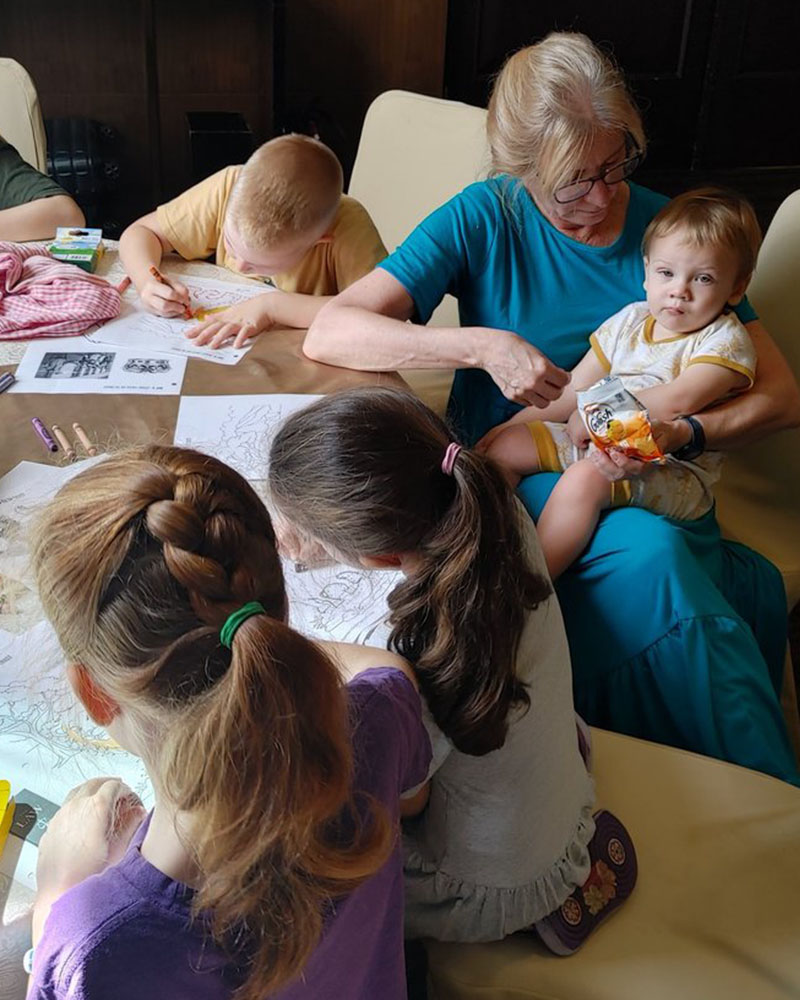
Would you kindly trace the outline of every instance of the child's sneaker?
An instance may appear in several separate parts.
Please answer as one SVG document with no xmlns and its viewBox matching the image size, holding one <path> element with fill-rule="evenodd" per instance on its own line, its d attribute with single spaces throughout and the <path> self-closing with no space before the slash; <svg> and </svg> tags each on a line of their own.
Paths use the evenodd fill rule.
<svg viewBox="0 0 800 1000">
<path fill-rule="evenodd" d="M 601 810 L 595 814 L 596 831 L 589 845 L 591 867 L 588 879 L 566 899 L 560 908 L 533 925 L 545 945 L 554 953 L 565 956 L 577 951 L 600 922 L 616 910 L 630 895 L 636 883 L 638 869 L 635 848 L 629 835 L 619 820 L 607 810 Z"/>
</svg>

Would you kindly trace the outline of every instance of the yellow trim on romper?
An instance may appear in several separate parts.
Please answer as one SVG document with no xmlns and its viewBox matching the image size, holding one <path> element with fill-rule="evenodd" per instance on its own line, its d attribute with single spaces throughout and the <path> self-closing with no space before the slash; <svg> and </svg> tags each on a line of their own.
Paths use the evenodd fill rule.
<svg viewBox="0 0 800 1000">
<path fill-rule="evenodd" d="M 754 384 L 754 375 L 753 371 L 742 365 L 720 356 L 701 356 L 692 357 L 687 366 L 700 363 L 717 365 L 729 369 L 745 376 L 749 381 L 749 385 L 740 391 L 744 391 L 749 388 Z"/>
<path fill-rule="evenodd" d="M 653 332 L 656 321 L 651 313 L 645 320 L 643 331 L 643 338 L 646 343 L 653 345 L 658 344 L 669 343 L 684 339 L 688 334 L 678 334 L 675 336 L 661 339 L 657 341 L 653 340 Z"/>
<path fill-rule="evenodd" d="M 526 425 L 537 449 L 540 471 L 553 472 L 564 472 L 560 461 L 555 443 L 551 433 L 542 421 L 537 421 Z"/>
<path fill-rule="evenodd" d="M 596 356 L 607 372 L 611 370 L 611 365 L 605 354 L 597 341 L 596 334 L 592 333 L 590 336 L 590 345 Z"/>
<path fill-rule="evenodd" d="M 631 484 L 629 480 L 618 480 L 611 483 L 611 506 L 615 507 L 630 506 L 632 497 L 631 488 Z"/>
</svg>

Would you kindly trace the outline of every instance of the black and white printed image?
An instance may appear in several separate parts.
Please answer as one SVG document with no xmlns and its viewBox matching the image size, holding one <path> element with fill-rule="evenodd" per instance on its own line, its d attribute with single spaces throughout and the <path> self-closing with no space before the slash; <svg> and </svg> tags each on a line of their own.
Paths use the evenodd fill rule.
<svg viewBox="0 0 800 1000">
<path fill-rule="evenodd" d="M 40 379 L 95 378 L 105 379 L 109 377 L 115 356 L 114 352 L 90 352 L 80 351 L 67 353 L 63 352 L 49 352 L 44 355 L 36 372 L 35 378 Z"/>
<path fill-rule="evenodd" d="M 170 360 L 165 358 L 131 358 L 123 365 L 123 371 L 141 374 L 157 374 L 171 371 L 172 366 Z"/>
</svg>

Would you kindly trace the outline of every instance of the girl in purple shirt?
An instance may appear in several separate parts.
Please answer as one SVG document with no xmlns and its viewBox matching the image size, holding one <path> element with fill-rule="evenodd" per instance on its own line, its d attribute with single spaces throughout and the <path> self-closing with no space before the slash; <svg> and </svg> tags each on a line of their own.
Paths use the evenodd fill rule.
<svg viewBox="0 0 800 1000">
<path fill-rule="evenodd" d="M 420 701 L 403 659 L 379 651 L 336 649 L 346 671 L 359 674 L 346 687 L 329 651 L 287 627 L 284 583 L 269 515 L 247 482 L 217 460 L 184 449 L 149 446 L 111 457 L 68 482 L 42 515 L 33 541 L 33 560 L 42 602 L 65 651 L 71 685 L 91 716 L 125 748 L 144 758 L 155 789 L 156 805 L 121 851 L 142 811 L 116 781 L 99 779 L 75 792 L 42 840 L 34 921 L 34 957 L 29 998 L 217 1000 L 405 997 L 402 943 L 403 880 L 397 833 L 399 795 L 426 776 L 431 749 L 420 718 Z M 76 850 L 76 834 L 87 844 L 105 843 L 106 851 Z"/>
</svg>

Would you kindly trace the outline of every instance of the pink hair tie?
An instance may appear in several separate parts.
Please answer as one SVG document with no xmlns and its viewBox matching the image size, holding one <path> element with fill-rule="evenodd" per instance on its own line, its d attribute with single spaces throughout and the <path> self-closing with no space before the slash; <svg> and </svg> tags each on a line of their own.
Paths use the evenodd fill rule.
<svg viewBox="0 0 800 1000">
<path fill-rule="evenodd" d="M 462 449 L 461 445 L 455 442 L 451 442 L 446 449 L 441 465 L 442 472 L 447 475 L 452 475 L 455 461 L 458 454 Z"/>
</svg>

